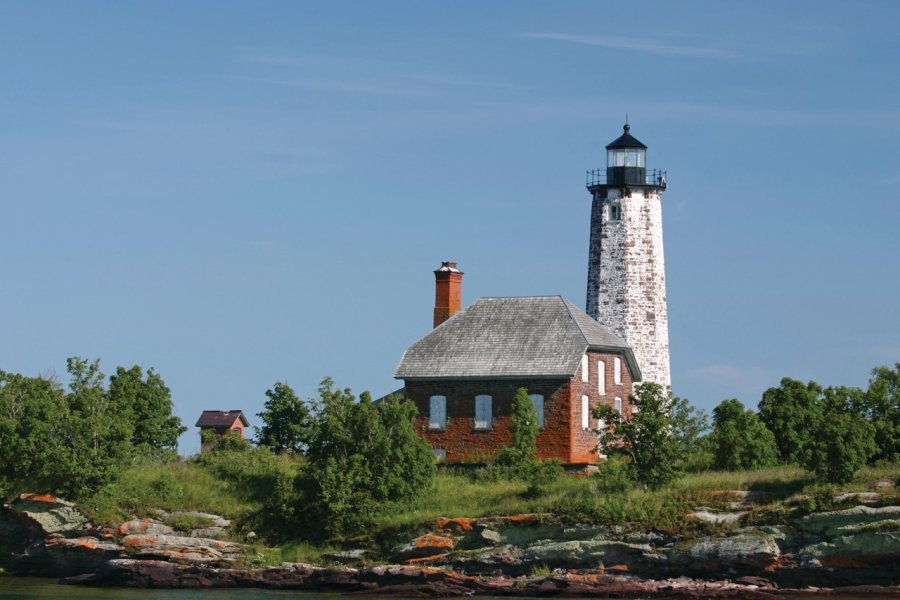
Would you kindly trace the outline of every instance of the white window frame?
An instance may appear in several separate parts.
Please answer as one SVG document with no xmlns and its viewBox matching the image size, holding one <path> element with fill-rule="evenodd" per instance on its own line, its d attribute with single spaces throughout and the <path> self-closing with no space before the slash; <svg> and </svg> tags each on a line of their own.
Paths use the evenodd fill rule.
<svg viewBox="0 0 900 600">
<path fill-rule="evenodd" d="M 614 357 L 614 385 L 622 385 L 622 362 L 620 357 Z"/>
<path fill-rule="evenodd" d="M 529 394 L 529 398 L 531 399 L 535 412 L 537 416 L 537 422 L 539 429 L 544 429 L 544 396 L 540 394 Z"/>
<path fill-rule="evenodd" d="M 584 383 L 589 381 L 589 358 L 587 354 L 583 354 L 581 361 L 581 379 Z"/>
<path fill-rule="evenodd" d="M 621 415 L 622 413 L 622 399 L 619 397 L 615 397 L 614 402 L 614 409 L 617 413 Z"/>
<path fill-rule="evenodd" d="M 475 395 L 474 418 L 474 427 L 478 430 L 488 430 L 492 428 L 492 397 L 488 394 Z"/>
<path fill-rule="evenodd" d="M 582 429 L 586 430 L 590 430 L 590 398 L 586 395 L 582 395 L 581 402 L 581 419 Z"/>
<path fill-rule="evenodd" d="M 447 421 L 447 397 L 443 395 L 432 395 L 429 399 L 429 422 L 428 426 L 430 430 L 441 430 L 446 429 Z M 436 404 L 441 408 L 435 412 Z M 437 419 L 435 413 L 437 412 L 441 419 Z"/>
<path fill-rule="evenodd" d="M 598 382 L 598 391 L 601 396 L 604 396 L 606 392 L 605 363 L 603 360 L 597 362 Z"/>
</svg>

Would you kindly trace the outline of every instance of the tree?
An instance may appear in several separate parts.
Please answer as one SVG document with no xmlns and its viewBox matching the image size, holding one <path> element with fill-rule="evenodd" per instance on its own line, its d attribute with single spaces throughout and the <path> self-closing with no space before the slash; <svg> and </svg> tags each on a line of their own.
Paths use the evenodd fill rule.
<svg viewBox="0 0 900 600">
<path fill-rule="evenodd" d="M 809 433 L 819 417 L 820 408 L 819 399 L 822 393 L 822 388 L 812 380 L 806 384 L 789 378 L 782 378 L 780 387 L 767 389 L 759 404 L 759 416 L 768 429 L 774 434 L 780 457 L 783 462 L 799 462 L 803 454 L 805 445 L 808 441 Z"/>
<path fill-rule="evenodd" d="M 729 399 L 720 403 L 713 411 L 713 431 L 710 436 L 714 459 L 714 467 L 723 470 L 734 470 L 757 469 L 774 465 L 778 460 L 778 451 L 774 436 L 761 421 L 756 413 L 745 408 L 741 402 L 735 399 Z"/>
<path fill-rule="evenodd" d="M 514 469 L 527 470 L 537 462 L 537 453 L 536 444 L 538 432 L 538 418 L 532 401 L 525 388 L 518 388 L 511 404 L 510 415 L 510 424 L 512 432 L 512 445 L 502 449 L 498 457 L 498 464 Z"/>
<path fill-rule="evenodd" d="M 358 402 L 349 389 L 335 389 L 332 379 L 325 378 L 319 388 L 320 409 L 316 417 L 315 431 L 307 448 L 307 463 L 304 471 L 307 500 L 307 518 L 332 535 L 356 531 L 364 527 L 385 503 L 408 501 L 418 496 L 432 484 L 435 469 L 430 446 L 416 434 L 413 425 L 417 413 L 414 405 L 403 397 L 392 395 L 375 406 L 368 393 L 363 393 Z"/>
<path fill-rule="evenodd" d="M 0 371 L 0 498 L 6 498 L 18 492 L 49 489 L 50 470 L 59 455 L 60 445 L 65 436 L 62 426 L 61 415 L 65 402 L 63 390 L 56 382 L 45 378 L 31 377 Z"/>
<path fill-rule="evenodd" d="M 818 478 L 830 483 L 846 483 L 852 480 L 855 474 L 878 449 L 875 440 L 875 428 L 857 411 L 863 392 L 857 388 L 831 387 L 824 390 L 821 408 L 816 414 L 816 419 L 810 430 L 810 434 L 803 447 L 800 459 L 804 467 L 814 472 Z"/>
<path fill-rule="evenodd" d="M 120 407 L 127 412 L 133 426 L 131 444 L 140 451 L 153 450 L 177 450 L 178 437 L 188 429 L 182 426 L 181 420 L 172 414 L 173 405 L 171 400 L 170 391 L 162 379 L 152 368 L 147 371 L 145 379 L 141 367 L 135 365 L 128 369 L 117 367 L 116 374 L 111 376 L 108 394 L 111 405 Z"/>
<path fill-rule="evenodd" d="M 307 404 L 299 398 L 287 383 L 276 382 L 273 387 L 265 392 L 268 399 L 265 404 L 263 412 L 257 414 L 263 424 L 258 430 L 255 444 L 269 448 L 273 453 L 279 454 L 287 452 L 302 453 L 310 442 L 314 427 L 312 412 Z"/>
<path fill-rule="evenodd" d="M 895 363 L 893 370 L 887 366 L 881 366 L 874 369 L 867 389 L 862 399 L 861 408 L 864 414 L 871 422 L 875 430 L 875 439 L 878 449 L 876 453 L 872 458 L 893 461 L 900 460 L 900 363 Z"/>
<path fill-rule="evenodd" d="M 705 413 L 692 408 L 686 400 L 672 396 L 670 390 L 652 382 L 637 385 L 630 400 L 635 410 L 631 420 L 623 419 L 621 414 L 604 404 L 594 409 L 594 417 L 602 420 L 608 425 L 600 432 L 600 444 L 610 456 L 623 455 L 628 456 L 635 480 L 650 488 L 657 488 L 667 484 L 681 476 L 683 472 L 683 461 L 707 426 Z"/>
<path fill-rule="evenodd" d="M 92 494 L 104 485 L 114 480 L 129 465 L 132 455 L 131 442 L 134 430 L 130 407 L 120 403 L 123 399 L 111 397 L 103 387 L 104 375 L 100 370 L 99 359 L 91 362 L 78 357 L 67 358 L 67 369 L 70 375 L 70 391 L 66 394 L 63 418 L 65 435 L 60 446 L 58 461 L 54 464 L 51 475 L 55 488 L 68 497 L 76 499 Z"/>
</svg>

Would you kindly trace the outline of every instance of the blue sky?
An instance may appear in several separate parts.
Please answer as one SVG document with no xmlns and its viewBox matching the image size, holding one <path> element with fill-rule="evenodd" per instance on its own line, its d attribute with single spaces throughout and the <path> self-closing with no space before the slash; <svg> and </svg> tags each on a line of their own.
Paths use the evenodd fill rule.
<svg viewBox="0 0 900 600">
<path fill-rule="evenodd" d="M 619 135 L 627 111 L 634 135 L 648 146 L 648 167 L 667 169 L 669 186 L 663 201 L 674 392 L 706 410 L 733 396 L 754 407 L 763 391 L 786 376 L 828 384 L 865 385 L 872 367 L 900 361 L 900 235 L 900 4 L 893 2 L 220 2 L 6 2 L 0 4 L 0 369 L 29 374 L 56 372 L 64 381 L 66 356 L 100 357 L 107 374 L 118 365 L 154 366 L 171 388 L 177 414 L 191 427 L 203 408 L 242 408 L 254 422 L 270 385 L 281 379 L 308 398 L 326 374 L 340 385 L 381 395 L 397 387 L 391 376 L 404 348 L 431 328 L 434 270 L 442 260 L 456 260 L 464 271 L 463 304 L 480 296 L 560 294 L 584 307 L 590 201 L 583 172 L 604 165 L 604 145 Z M 198 449 L 193 427 L 180 444 L 182 453 Z"/>
</svg>

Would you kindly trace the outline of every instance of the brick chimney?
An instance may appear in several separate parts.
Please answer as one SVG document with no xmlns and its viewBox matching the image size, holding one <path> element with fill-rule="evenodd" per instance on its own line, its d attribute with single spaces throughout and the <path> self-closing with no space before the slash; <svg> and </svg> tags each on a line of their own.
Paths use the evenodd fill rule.
<svg viewBox="0 0 900 600">
<path fill-rule="evenodd" d="M 438 326 L 450 318 L 457 311 L 461 308 L 461 283 L 463 274 L 457 267 L 456 262 L 443 261 L 440 268 L 434 271 L 436 289 L 434 315 L 434 327 Z"/>
</svg>

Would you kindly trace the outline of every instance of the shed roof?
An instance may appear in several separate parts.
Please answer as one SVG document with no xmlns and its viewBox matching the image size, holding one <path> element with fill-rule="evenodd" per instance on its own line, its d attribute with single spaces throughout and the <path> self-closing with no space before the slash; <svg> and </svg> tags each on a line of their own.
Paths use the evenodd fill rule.
<svg viewBox="0 0 900 600">
<path fill-rule="evenodd" d="M 249 422 L 241 410 L 220 411 L 218 410 L 204 410 L 202 413 L 195 426 L 200 427 L 230 427 L 239 418 L 245 427 L 249 426 Z"/>
<path fill-rule="evenodd" d="M 640 372 L 632 351 L 623 340 L 601 325 L 562 296 L 539 296 L 534 297 L 487 297 L 479 299 L 414 343 L 406 350 L 395 372 L 395 378 L 410 380 L 420 379 L 499 378 L 568 378 L 575 374 L 586 349 L 623 353 L 634 381 L 640 381 Z"/>
</svg>

